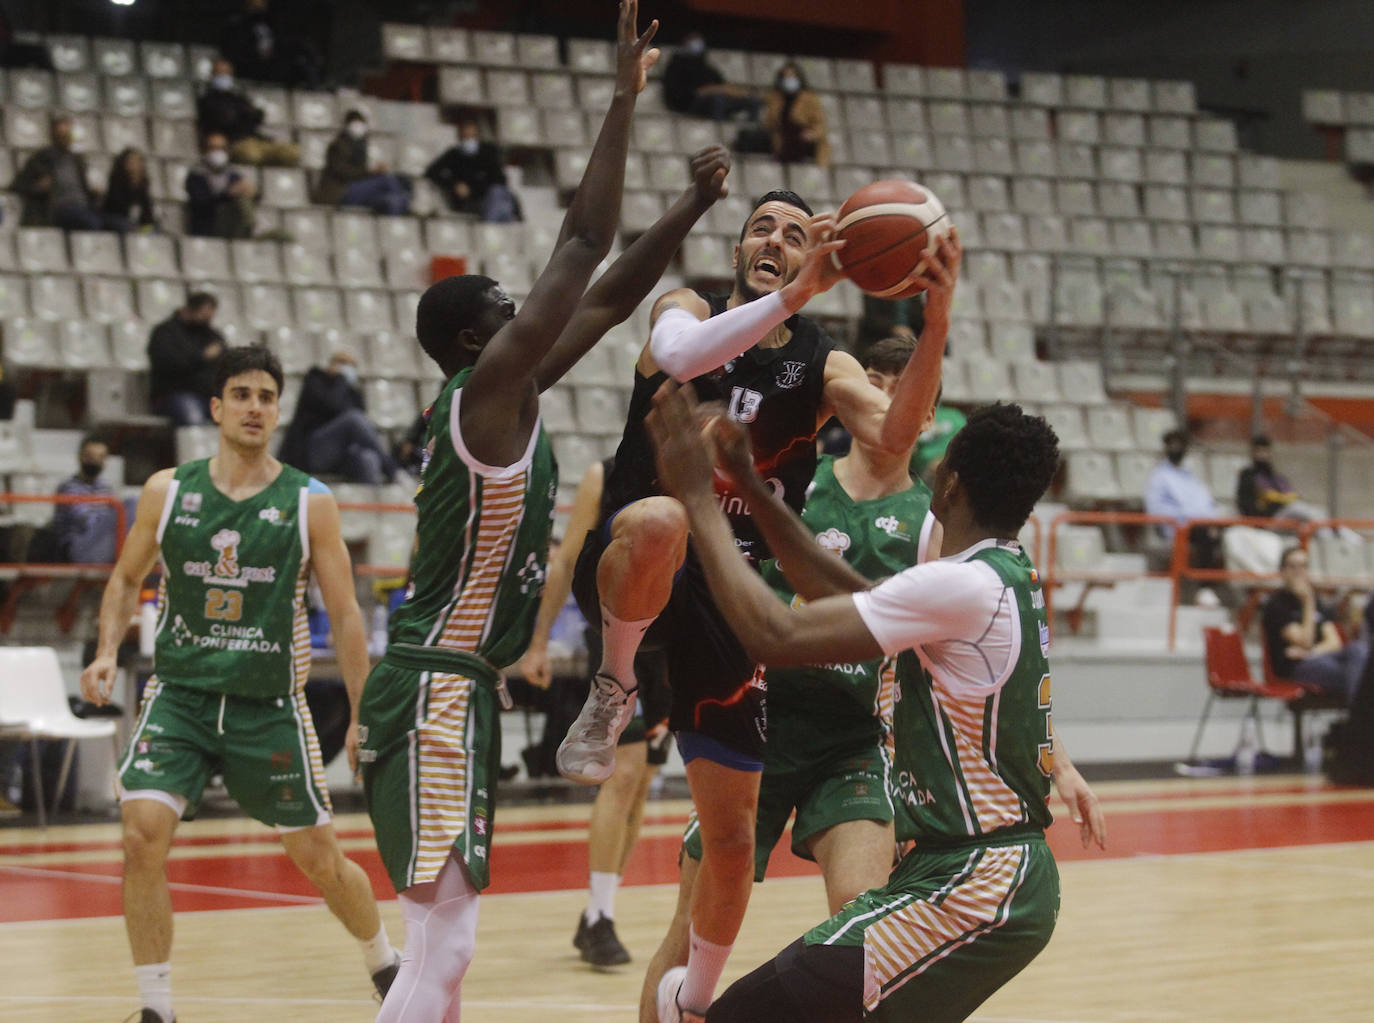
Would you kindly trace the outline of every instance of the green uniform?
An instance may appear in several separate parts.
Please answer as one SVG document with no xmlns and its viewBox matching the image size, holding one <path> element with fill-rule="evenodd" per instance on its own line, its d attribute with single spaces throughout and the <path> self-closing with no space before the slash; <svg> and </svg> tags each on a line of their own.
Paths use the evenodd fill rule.
<svg viewBox="0 0 1374 1023">
<path fill-rule="evenodd" d="M 955 557 L 922 567 L 854 599 L 865 621 L 884 649 L 896 653 L 904 643 L 917 649 L 900 653 L 895 718 L 897 789 L 918 842 L 882 887 L 863 894 L 833 918 L 804 935 L 806 944 L 858 945 L 864 949 L 866 1015 L 877 1020 L 960 1021 L 1031 960 L 1049 940 L 1058 911 L 1058 874 L 1042 833 L 1052 820 L 1048 808 L 1051 760 L 1048 628 L 1036 570 L 1017 544 L 986 541 Z M 942 591 L 950 594 L 948 608 L 928 606 Z"/>
<path fill-rule="evenodd" d="M 888 657 L 857 664 L 813 666 L 768 670 L 768 733 L 755 836 L 755 880 L 763 880 L 770 855 L 795 808 L 791 851 L 809 860 L 808 840 L 834 825 L 855 820 L 893 821 L 890 748 L 885 738 L 892 699 L 894 661 Z M 919 480 L 902 492 L 870 500 L 854 501 L 835 477 L 835 458 L 826 455 L 819 462 L 802 516 L 823 547 L 845 558 L 861 575 L 875 580 L 889 576 L 917 563 L 933 520 L 928 519 L 930 492 Z M 784 601 L 800 602 L 774 560 L 762 565 L 762 575 Z M 684 839 L 687 855 L 701 859 L 700 835 L 692 819 Z"/>
<path fill-rule="evenodd" d="M 318 745 L 303 694 L 311 660 L 306 601 L 309 552 L 308 497 L 314 483 L 304 473 L 284 465 L 274 482 L 252 497 L 236 502 L 218 491 L 210 477 L 208 459 L 180 466 L 170 484 L 157 529 L 162 568 L 153 677 L 146 688 L 138 724 L 121 767 L 120 783 L 125 792 L 153 790 L 182 796 L 193 813 L 208 777 L 222 771 L 228 790 L 246 811 L 265 823 L 295 828 L 327 821 L 329 806 Z"/>
<path fill-rule="evenodd" d="M 488 884 L 494 786 L 500 761 L 499 670 L 522 656 L 533 629 L 545 570 L 558 478 L 549 440 L 538 423 L 522 458 L 507 468 L 481 465 L 464 447 L 458 426 L 462 387 L 472 369 L 464 370 L 447 383 L 430 413 L 424 466 L 417 495 L 417 546 L 411 562 L 408 597 L 391 617 L 388 652 L 368 678 L 360 711 L 360 753 L 366 797 L 383 862 L 397 891 L 433 880 L 453 849 L 465 860 L 472 883 L 480 890 Z"/>
<path fill-rule="evenodd" d="M 922 433 L 913 452 L 910 464 L 910 470 L 913 477 L 923 476 L 931 462 L 943 457 L 953 437 L 967 421 L 965 415 L 957 409 L 941 406 L 936 409 L 934 422 L 929 430 Z"/>
</svg>

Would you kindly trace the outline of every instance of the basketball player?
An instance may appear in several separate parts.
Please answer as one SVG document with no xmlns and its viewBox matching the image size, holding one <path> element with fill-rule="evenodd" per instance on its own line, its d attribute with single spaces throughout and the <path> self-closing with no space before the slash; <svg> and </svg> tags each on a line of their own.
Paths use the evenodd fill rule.
<svg viewBox="0 0 1374 1023">
<path fill-rule="evenodd" d="M 629 963 L 632 957 L 617 935 L 614 924 L 616 895 L 642 823 L 645 799 L 657 770 L 665 763 L 672 740 L 667 731 L 667 679 L 661 651 L 641 649 L 634 666 L 639 684 L 639 711 L 619 739 L 613 775 L 599 786 L 588 824 L 589 901 L 579 917 L 572 941 L 584 962 L 600 970 Z M 520 666 L 528 682 L 547 690 L 553 681 L 548 646 L 553 624 L 569 596 L 574 566 L 587 532 L 596 526 L 604 481 L 614 460 L 607 458 L 588 467 L 578 487 L 562 543 L 551 560 L 531 640 Z M 600 633 L 588 628 L 590 661 L 600 660 Z"/>
<path fill-rule="evenodd" d="M 794 508 L 800 508 L 815 467 L 814 435 L 832 414 L 864 442 L 895 452 L 910 448 L 938 388 L 938 365 L 949 314 L 948 295 L 932 303 L 926 328 L 934 340 L 901 376 L 893 400 L 869 383 L 857 361 L 832 343 L 815 321 L 795 314 L 811 297 L 832 287 L 840 276 L 830 257 L 843 243 L 832 241 L 833 217 L 817 217 L 796 194 L 779 190 L 762 196 L 743 227 L 733 258 L 736 279 L 730 296 L 707 298 L 687 288 L 668 292 L 654 304 L 651 337 L 637 364 L 628 422 L 603 499 L 603 525 L 587 537 L 573 586 L 584 615 L 602 620 L 603 658 L 583 709 L 558 752 L 560 773 L 584 783 L 599 783 L 612 773 L 617 738 L 634 711 L 633 657 L 651 625 L 660 620 L 650 640 L 666 649 L 673 692 L 671 719 L 700 817 L 703 859 L 692 900 L 689 975 L 683 1005 L 708 1005 L 747 906 L 752 874 L 753 834 L 765 731 L 762 676 L 713 607 L 694 557 L 689 554 L 686 520 L 679 505 L 658 490 L 644 418 L 655 390 L 664 379 L 695 380 L 704 393 L 728 406 L 731 417 L 748 424 L 758 463 Z M 733 512 L 742 551 L 754 560 L 768 556 L 750 523 L 747 504 L 727 490 L 720 499 Z M 920 270 L 958 274 L 958 236 L 951 234 Z M 657 1001 L 651 974 L 641 997 L 641 1013 L 650 1013 Z"/>
<path fill-rule="evenodd" d="M 140 1023 L 173 1022 L 170 970 L 173 918 L 165 865 L 178 820 L 194 813 L 210 775 L 221 773 L 229 792 L 249 815 L 277 830 L 288 855 L 323 895 L 328 906 L 360 944 L 366 966 L 383 997 L 397 972 L 397 957 L 382 926 L 367 875 L 341 852 L 333 826 L 319 749 L 303 692 L 311 663 L 305 587 L 313 569 L 332 624 L 340 671 L 355 700 L 369 669 L 365 635 L 335 500 L 321 483 L 271 457 L 267 447 L 278 422 L 282 370 L 275 356 L 263 347 L 228 348 L 218 361 L 211 413 L 220 430 L 217 456 L 153 474 L 142 491 L 133 524 L 102 599 L 96 656 L 80 677 L 84 698 L 101 705 L 108 701 L 116 676 L 116 653 L 135 611 L 142 582 L 160 558 L 162 574 L 153 676 L 144 690 L 140 715 L 119 772 L 124 855 L 124 914 L 143 1006 Z"/>
<path fill-rule="evenodd" d="M 900 658 L 894 716 L 897 788 L 919 831 L 918 845 L 897 864 L 885 885 L 865 893 L 726 991 L 705 1016 L 709 1023 L 743 1023 L 766 1018 L 832 1023 L 865 1019 L 959 1022 L 1026 965 L 1050 939 L 1059 905 L 1058 874 L 1042 832 L 1051 822 L 1046 800 L 1052 777 L 1079 823 L 1083 842 L 1106 840 L 1097 800 L 1064 755 L 1051 728 L 1047 621 L 1038 576 L 1015 537 L 1059 466 L 1057 439 L 1042 419 L 1027 416 L 1014 404 L 978 410 L 952 442 L 933 486 L 932 510 L 943 527 L 940 560 L 915 566 L 876 585 L 824 552 L 756 474 L 733 478 L 756 508 L 755 519 L 808 604 L 789 609 L 737 555 L 728 521 L 717 506 L 710 453 L 696 428 L 688 390 L 666 384 L 649 418 L 662 482 L 683 503 L 710 588 L 727 620 L 761 663 L 779 665 L 860 661 L 884 655 Z M 717 416 L 710 427 L 730 447 L 731 425 Z"/>
<path fill-rule="evenodd" d="M 615 240 L 633 108 L 658 51 L 648 47 L 658 23 L 637 34 L 637 0 L 622 0 L 615 94 L 548 264 L 519 313 L 494 280 L 478 276 L 449 277 L 424 292 L 417 311 L 418 342 L 449 378 L 429 415 L 425 462 L 417 495 L 418 527 L 407 598 L 391 618 L 388 651 L 367 681 L 358 714 L 359 761 L 380 855 L 399 897 L 408 932 L 401 969 L 378 1018 L 386 1023 L 434 1023 L 459 1019 L 461 981 L 474 953 L 478 892 L 488 884 L 494 786 L 499 768 L 498 698 L 506 696 L 498 668 L 516 661 L 528 643 L 544 574 L 557 483 L 551 446 L 539 420 L 539 398 L 608 328 L 627 317 L 656 281 L 688 230 L 724 188 L 723 152 L 709 153 L 695 161 L 695 185 L 583 296 L 588 280 Z"/>
</svg>

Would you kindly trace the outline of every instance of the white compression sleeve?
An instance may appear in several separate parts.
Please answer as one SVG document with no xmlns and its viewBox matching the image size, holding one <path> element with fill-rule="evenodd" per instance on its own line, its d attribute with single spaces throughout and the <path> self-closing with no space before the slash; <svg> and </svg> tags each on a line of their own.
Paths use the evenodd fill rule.
<svg viewBox="0 0 1374 1023">
<path fill-rule="evenodd" d="M 660 314 L 651 334 L 650 353 L 657 366 L 677 380 L 683 382 L 718 368 L 756 344 L 769 331 L 792 315 L 777 292 L 701 321 L 685 310 L 678 308 L 669 309 Z"/>
</svg>

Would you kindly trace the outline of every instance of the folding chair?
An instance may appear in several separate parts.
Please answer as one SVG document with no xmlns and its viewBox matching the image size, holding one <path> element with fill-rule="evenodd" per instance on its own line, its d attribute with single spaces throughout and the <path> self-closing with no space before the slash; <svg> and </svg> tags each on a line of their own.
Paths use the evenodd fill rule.
<svg viewBox="0 0 1374 1023">
<path fill-rule="evenodd" d="M 1295 702 L 1308 695 L 1308 690 L 1295 682 L 1279 680 L 1260 682 L 1253 678 L 1243 647 L 1241 634 L 1233 627 L 1212 627 L 1203 628 L 1206 676 L 1209 691 L 1188 757 L 1190 763 L 1195 762 L 1213 702 L 1218 699 L 1247 699 L 1248 703 L 1236 746 L 1238 751 L 1243 743 L 1248 720 L 1254 721 L 1259 748 L 1263 751 L 1264 745 L 1259 704 L 1262 699 L 1279 699 L 1292 709 Z"/>
</svg>

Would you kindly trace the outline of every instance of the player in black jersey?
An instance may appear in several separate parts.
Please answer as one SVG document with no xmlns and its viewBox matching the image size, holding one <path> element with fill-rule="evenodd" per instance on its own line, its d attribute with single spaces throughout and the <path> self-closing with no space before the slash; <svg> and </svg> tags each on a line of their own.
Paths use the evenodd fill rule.
<svg viewBox="0 0 1374 1023">
<path fill-rule="evenodd" d="M 794 192 L 775 191 L 761 197 L 743 228 L 734 256 L 735 282 L 730 296 L 711 299 L 687 288 L 670 291 L 655 302 L 651 336 L 638 362 L 628 421 L 603 498 L 601 526 L 589 533 L 577 566 L 574 591 L 588 620 L 601 616 L 604 654 L 585 706 L 558 752 L 561 773 L 588 784 L 603 781 L 613 770 L 616 740 L 635 708 L 634 654 L 648 629 L 667 652 L 673 696 L 671 719 L 700 817 L 703 855 L 691 907 L 690 948 L 666 942 L 651 963 L 641 1001 L 641 1019 L 654 1020 L 656 1003 L 662 1002 L 661 1018 L 678 1020 L 708 1005 L 747 906 L 753 871 L 753 834 L 765 732 L 764 677 L 716 610 L 689 542 L 683 507 L 659 488 L 644 420 L 656 390 L 667 377 L 693 382 L 699 393 L 722 402 L 735 420 L 747 424 L 760 474 L 798 511 L 815 468 L 815 433 L 832 415 L 870 446 L 898 453 L 913 444 L 935 396 L 949 315 L 949 296 L 930 301 L 922 344 L 900 379 L 893 399 L 869 383 L 857 360 L 837 348 L 817 323 L 797 313 L 811 298 L 835 285 L 833 216 L 816 216 Z M 768 554 L 750 521 L 748 505 L 721 482 L 718 493 L 746 557 L 758 561 Z M 658 979 L 670 965 L 688 963 L 681 989 L 658 993 Z M 933 259 L 957 274 L 958 238 Z"/>
</svg>

